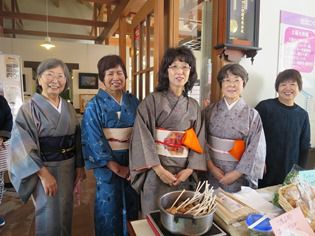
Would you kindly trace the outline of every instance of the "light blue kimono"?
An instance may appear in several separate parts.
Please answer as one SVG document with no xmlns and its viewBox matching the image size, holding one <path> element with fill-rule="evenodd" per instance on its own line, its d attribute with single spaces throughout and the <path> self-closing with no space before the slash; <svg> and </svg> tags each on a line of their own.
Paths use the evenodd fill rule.
<svg viewBox="0 0 315 236">
<path fill-rule="evenodd" d="M 100 89 L 97 94 L 87 105 L 83 116 L 82 125 L 82 134 L 83 154 L 85 161 L 85 165 L 87 169 L 93 169 L 96 180 L 96 194 L 94 219 L 95 225 L 95 232 L 96 236 L 111 235 L 123 235 L 122 231 L 123 191 L 125 192 L 126 207 L 128 220 L 135 220 L 138 216 L 138 211 L 139 201 L 138 196 L 134 190 L 130 186 L 129 182 L 115 174 L 106 166 L 109 161 L 116 161 L 121 165 L 128 166 L 128 154 L 129 150 L 125 150 L 113 151 L 103 133 L 103 128 L 123 128 L 132 127 L 135 119 L 136 111 L 139 102 L 136 97 L 128 93 L 124 93 L 120 104 L 106 92 Z M 120 118 L 117 117 L 120 111 Z"/>
</svg>

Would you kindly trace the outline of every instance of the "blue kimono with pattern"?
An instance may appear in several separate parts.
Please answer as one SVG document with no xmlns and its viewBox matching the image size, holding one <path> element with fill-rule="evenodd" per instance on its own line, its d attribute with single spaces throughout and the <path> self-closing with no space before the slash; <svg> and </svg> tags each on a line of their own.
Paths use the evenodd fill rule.
<svg viewBox="0 0 315 236">
<path fill-rule="evenodd" d="M 123 235 L 123 207 L 123 191 L 125 196 L 125 203 L 128 220 L 136 220 L 138 216 L 139 199 L 137 194 L 131 187 L 128 181 L 120 177 L 114 173 L 106 166 L 109 161 L 115 161 L 121 165 L 128 166 L 128 156 L 129 150 L 125 150 L 113 151 L 103 133 L 103 128 L 123 128 L 132 127 L 135 119 L 136 111 L 139 102 L 136 97 L 128 93 L 124 93 L 120 104 L 104 90 L 100 89 L 97 94 L 87 105 L 83 116 L 82 125 L 82 135 L 83 153 L 86 169 L 93 169 L 96 180 L 96 193 L 94 217 L 95 227 L 95 232 L 96 236 Z"/>
</svg>

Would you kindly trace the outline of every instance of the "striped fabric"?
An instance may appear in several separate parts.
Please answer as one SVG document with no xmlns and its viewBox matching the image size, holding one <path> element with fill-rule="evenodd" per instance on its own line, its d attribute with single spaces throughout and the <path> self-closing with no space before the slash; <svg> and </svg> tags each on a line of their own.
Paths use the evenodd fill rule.
<svg viewBox="0 0 315 236">
<path fill-rule="evenodd" d="M 7 142 L 4 142 L 4 147 L 0 147 L 0 172 L 8 170 L 7 169 L 8 153 L 8 149 L 9 141 L 5 141 Z"/>
</svg>

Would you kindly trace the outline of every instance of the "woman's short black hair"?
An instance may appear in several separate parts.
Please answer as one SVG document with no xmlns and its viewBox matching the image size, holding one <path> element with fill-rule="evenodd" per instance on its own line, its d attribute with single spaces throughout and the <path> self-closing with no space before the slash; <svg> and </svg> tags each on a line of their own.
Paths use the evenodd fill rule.
<svg viewBox="0 0 315 236">
<path fill-rule="evenodd" d="M 244 67 L 238 64 L 228 64 L 224 66 L 223 66 L 218 73 L 217 77 L 217 81 L 219 82 L 220 87 L 222 87 L 222 82 L 228 75 L 228 73 L 230 73 L 236 76 L 238 76 L 242 78 L 243 82 L 243 86 L 244 88 L 248 80 L 248 74 Z"/>
<path fill-rule="evenodd" d="M 288 69 L 279 73 L 276 79 L 275 84 L 275 89 L 277 93 L 279 88 L 280 83 L 284 82 L 285 81 L 292 80 L 296 82 L 297 82 L 299 89 L 300 92 L 302 89 L 303 81 L 302 83 L 302 78 L 300 72 L 294 69 Z"/>
<path fill-rule="evenodd" d="M 41 62 L 37 68 L 37 78 L 38 78 L 36 83 L 37 86 L 36 91 L 39 93 L 43 92 L 42 91 L 42 87 L 39 85 L 38 80 L 46 70 L 54 69 L 55 68 L 59 66 L 63 69 L 64 74 L 66 78 L 66 84 L 64 90 L 64 91 L 68 89 L 70 85 L 70 74 L 69 70 L 67 66 L 62 60 L 54 58 L 49 58 L 51 59 L 47 59 Z"/>
<path fill-rule="evenodd" d="M 196 64 L 196 60 L 191 50 L 186 47 L 182 46 L 179 47 L 167 49 L 162 59 L 158 75 L 158 84 L 156 88 L 157 91 L 167 91 L 169 88 L 169 84 L 168 71 L 169 67 L 174 61 L 178 60 L 182 62 L 186 62 L 191 67 L 190 69 L 189 78 L 187 82 L 184 87 L 184 95 L 186 95 L 187 97 L 188 92 L 193 88 L 194 84 L 197 79 Z"/>
<path fill-rule="evenodd" d="M 127 79 L 127 74 L 125 65 L 122 59 L 117 55 L 109 55 L 102 57 L 98 62 L 97 66 L 98 68 L 98 73 L 100 81 L 104 82 L 105 72 L 110 69 L 114 68 L 118 66 L 121 66 L 122 69 L 126 79 Z"/>
</svg>

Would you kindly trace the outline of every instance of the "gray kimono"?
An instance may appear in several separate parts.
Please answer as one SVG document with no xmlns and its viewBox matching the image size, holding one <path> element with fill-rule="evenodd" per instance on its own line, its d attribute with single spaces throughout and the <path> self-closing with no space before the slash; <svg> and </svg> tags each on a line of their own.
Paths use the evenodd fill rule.
<svg viewBox="0 0 315 236">
<path fill-rule="evenodd" d="M 249 107 L 241 97 L 238 102 L 229 110 L 223 98 L 218 103 L 209 105 L 203 112 L 205 123 L 207 146 L 207 158 L 211 159 L 215 165 L 226 173 L 235 169 L 244 175 L 233 183 L 229 185 L 221 185 L 218 181 L 211 173 L 208 173 L 208 178 L 211 184 L 216 188 L 220 187 L 227 191 L 232 192 L 239 191 L 242 185 L 246 185 L 257 189 L 258 183 L 258 179 L 262 179 L 264 170 L 266 151 L 266 146 L 262 123 L 258 112 L 254 109 Z M 246 145 L 245 150 L 239 161 L 235 161 L 231 156 L 229 161 L 214 157 L 221 156 L 209 148 L 210 144 L 213 143 L 212 137 L 221 139 L 238 140 L 244 140 Z"/>
<path fill-rule="evenodd" d="M 80 129 L 74 108 L 64 100 L 62 100 L 61 114 L 40 94 L 35 94 L 32 98 L 21 107 L 18 113 L 13 127 L 11 141 L 13 145 L 10 146 L 9 171 L 11 180 L 16 190 L 23 202 L 27 201 L 32 194 L 35 203 L 36 217 L 35 221 L 36 227 L 36 235 L 49 235 L 53 236 L 64 235 L 71 235 L 74 179 L 75 175 L 75 167 L 83 167 L 84 165 L 81 155 Z M 75 135 L 75 156 L 65 160 L 45 162 L 41 153 L 39 140 L 43 137 L 53 137 L 66 136 L 68 135 Z M 56 179 L 58 188 L 57 193 L 54 197 L 48 197 L 45 193 L 41 182 L 36 174 L 43 166 L 47 167 L 50 172 Z"/>
<path fill-rule="evenodd" d="M 135 122 L 134 127 L 129 154 L 129 162 L 133 186 L 137 191 L 141 193 L 141 208 L 144 216 L 151 211 L 159 209 L 158 206 L 159 200 L 162 195 L 168 192 L 180 189 L 187 189 L 192 188 L 195 181 L 191 178 L 177 187 L 171 187 L 161 181 L 151 167 L 161 164 L 165 168 L 172 173 L 175 174 L 183 169 L 188 168 L 195 170 L 206 170 L 206 163 L 204 155 L 193 151 L 189 150 L 187 158 L 180 158 L 163 156 L 157 154 L 155 143 L 155 128 L 162 128 L 174 131 L 184 131 L 193 127 L 202 146 L 204 143 L 204 128 L 202 123 L 200 107 L 194 99 L 184 96 L 176 97 L 172 92 L 157 92 L 153 93 L 144 99 L 142 103 L 139 105 Z"/>
</svg>

